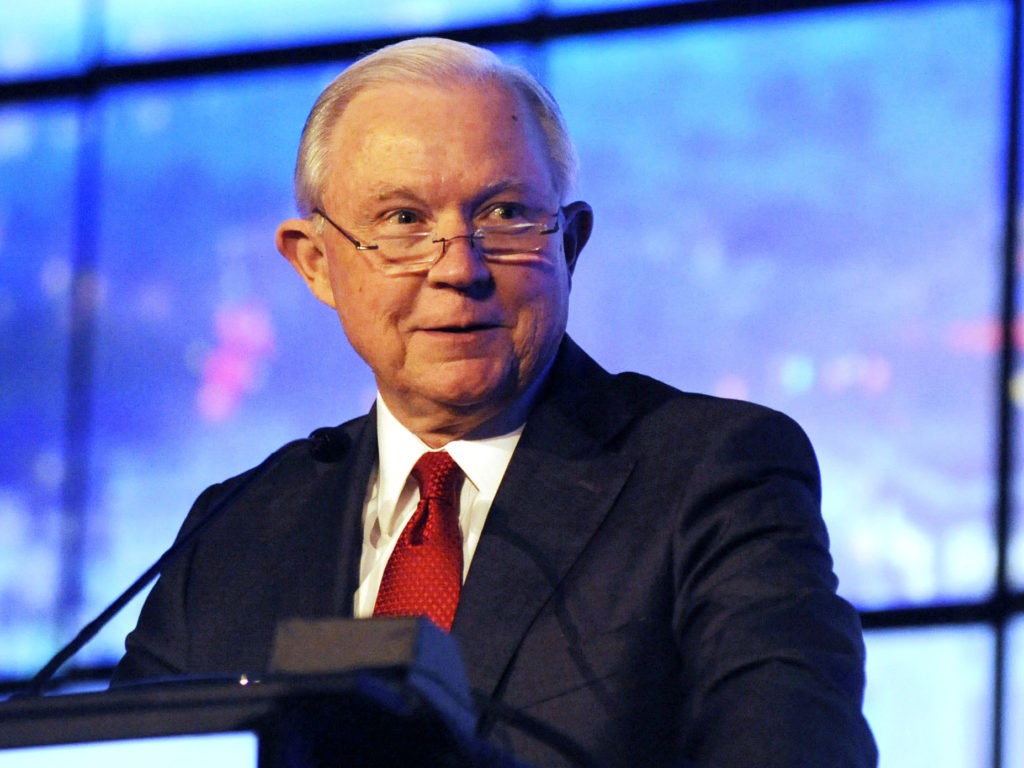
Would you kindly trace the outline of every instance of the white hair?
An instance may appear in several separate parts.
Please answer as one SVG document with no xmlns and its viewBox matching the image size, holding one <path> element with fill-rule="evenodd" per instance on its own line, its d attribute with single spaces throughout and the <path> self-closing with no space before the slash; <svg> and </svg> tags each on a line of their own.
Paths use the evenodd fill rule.
<svg viewBox="0 0 1024 768">
<path fill-rule="evenodd" d="M 330 83 L 319 96 L 306 121 L 301 138 L 294 179 L 296 203 L 302 215 L 308 216 L 314 208 L 321 207 L 327 174 L 329 147 L 332 130 L 353 98 L 364 89 L 398 83 L 422 83 L 445 86 L 461 82 L 472 83 L 496 81 L 505 85 L 521 96 L 534 114 L 543 133 L 557 193 L 563 200 L 575 184 L 578 164 L 576 153 L 559 107 L 549 91 L 524 69 L 505 63 L 490 51 L 471 45 L 441 38 L 416 38 L 388 46 L 355 62 Z"/>
</svg>

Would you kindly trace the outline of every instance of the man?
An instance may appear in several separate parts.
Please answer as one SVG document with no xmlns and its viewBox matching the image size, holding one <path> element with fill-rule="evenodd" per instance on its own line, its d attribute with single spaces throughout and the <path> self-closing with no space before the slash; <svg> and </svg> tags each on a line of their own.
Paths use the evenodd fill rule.
<svg viewBox="0 0 1024 768">
<path fill-rule="evenodd" d="M 320 300 L 336 309 L 350 343 L 374 371 L 380 394 L 372 413 L 331 430 L 332 455 L 319 461 L 301 443 L 284 447 L 270 473 L 245 491 L 153 588 L 116 679 L 191 673 L 252 673 L 266 669 L 273 629 L 282 618 L 423 613 L 451 631 L 461 648 L 470 682 L 480 694 L 556 730 L 603 766 L 819 767 L 874 766 L 875 748 L 861 713 L 863 647 L 857 616 L 835 593 L 814 455 L 800 428 L 781 414 L 748 404 L 686 394 L 637 374 L 609 375 L 565 336 L 571 277 L 592 225 L 590 206 L 567 202 L 576 164 L 558 107 L 532 78 L 474 47 L 427 38 L 392 46 L 354 64 L 321 94 L 304 129 L 295 181 L 301 217 L 281 224 L 276 244 Z M 424 542 L 456 537 L 454 567 L 440 554 L 414 588 L 445 581 L 447 598 L 429 594 L 422 608 L 407 606 L 404 582 L 388 572 Z M 458 506 L 458 523 L 410 543 L 411 520 L 438 520 L 431 491 L 419 492 L 421 455 L 443 448 L 448 506 Z M 539 766 L 563 764 L 550 745 L 508 725 L 487 721 L 483 735 Z M 185 524 L 189 529 L 239 478 L 203 493 Z"/>
</svg>

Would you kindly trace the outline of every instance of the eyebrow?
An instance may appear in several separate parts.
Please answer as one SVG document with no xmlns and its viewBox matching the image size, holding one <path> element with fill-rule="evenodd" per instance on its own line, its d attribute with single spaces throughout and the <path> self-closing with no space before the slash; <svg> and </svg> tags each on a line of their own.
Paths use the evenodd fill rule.
<svg viewBox="0 0 1024 768">
<path fill-rule="evenodd" d="M 536 185 L 528 181 L 515 177 L 510 177 L 497 180 L 487 185 L 474 196 L 474 202 L 478 202 L 510 191 L 533 195 L 538 193 Z M 372 190 L 373 199 L 380 202 L 395 199 L 408 199 L 423 203 L 427 202 L 412 188 L 404 185 L 394 186 L 381 185 L 376 190 Z"/>
<path fill-rule="evenodd" d="M 534 183 L 518 178 L 506 178 L 494 182 L 483 189 L 477 197 L 480 202 L 503 193 L 512 192 L 517 192 L 531 197 L 540 195 Z"/>
<path fill-rule="evenodd" d="M 397 198 L 411 199 L 421 202 L 425 202 L 412 188 L 404 186 L 379 186 L 373 193 L 373 199 L 377 201 L 385 201 Z"/>
</svg>

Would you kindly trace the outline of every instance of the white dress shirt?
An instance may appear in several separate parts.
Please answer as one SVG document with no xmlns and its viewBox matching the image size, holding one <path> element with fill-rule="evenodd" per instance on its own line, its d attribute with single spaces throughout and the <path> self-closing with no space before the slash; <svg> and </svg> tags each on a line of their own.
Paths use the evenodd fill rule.
<svg viewBox="0 0 1024 768">
<path fill-rule="evenodd" d="M 415 510 L 419 497 L 418 485 L 409 473 L 420 456 L 431 449 L 393 417 L 379 393 L 377 399 L 378 464 L 370 482 L 363 510 L 363 540 L 360 564 L 359 586 L 354 597 L 354 616 L 361 618 L 372 616 L 384 569 L 399 536 Z M 489 510 L 522 432 L 522 426 L 511 432 L 495 437 L 477 440 L 455 440 L 444 446 L 466 476 L 460 494 L 460 529 L 462 534 L 464 562 L 463 580 L 467 574 Z"/>
</svg>

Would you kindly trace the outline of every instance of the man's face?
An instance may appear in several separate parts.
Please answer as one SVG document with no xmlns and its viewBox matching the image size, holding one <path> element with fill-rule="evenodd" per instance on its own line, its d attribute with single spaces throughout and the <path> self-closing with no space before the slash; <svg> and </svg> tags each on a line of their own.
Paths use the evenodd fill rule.
<svg viewBox="0 0 1024 768">
<path fill-rule="evenodd" d="M 546 258 L 526 264 L 487 262 L 467 238 L 448 243 L 443 257 L 424 274 L 387 276 L 329 225 L 320 233 L 328 276 L 317 296 L 335 308 L 351 344 L 372 369 L 383 398 L 398 418 L 415 431 L 443 428 L 457 436 L 496 419 L 518 405 L 552 360 L 566 325 L 571 273 L 561 233 L 547 237 Z M 391 85 L 363 91 L 352 100 L 333 131 L 324 206 L 330 217 L 360 241 L 373 242 L 373 233 L 385 219 L 418 220 L 439 238 L 469 234 L 503 203 L 554 213 L 560 203 L 539 126 L 518 97 L 496 83 L 442 88 L 418 85 Z"/>
</svg>

